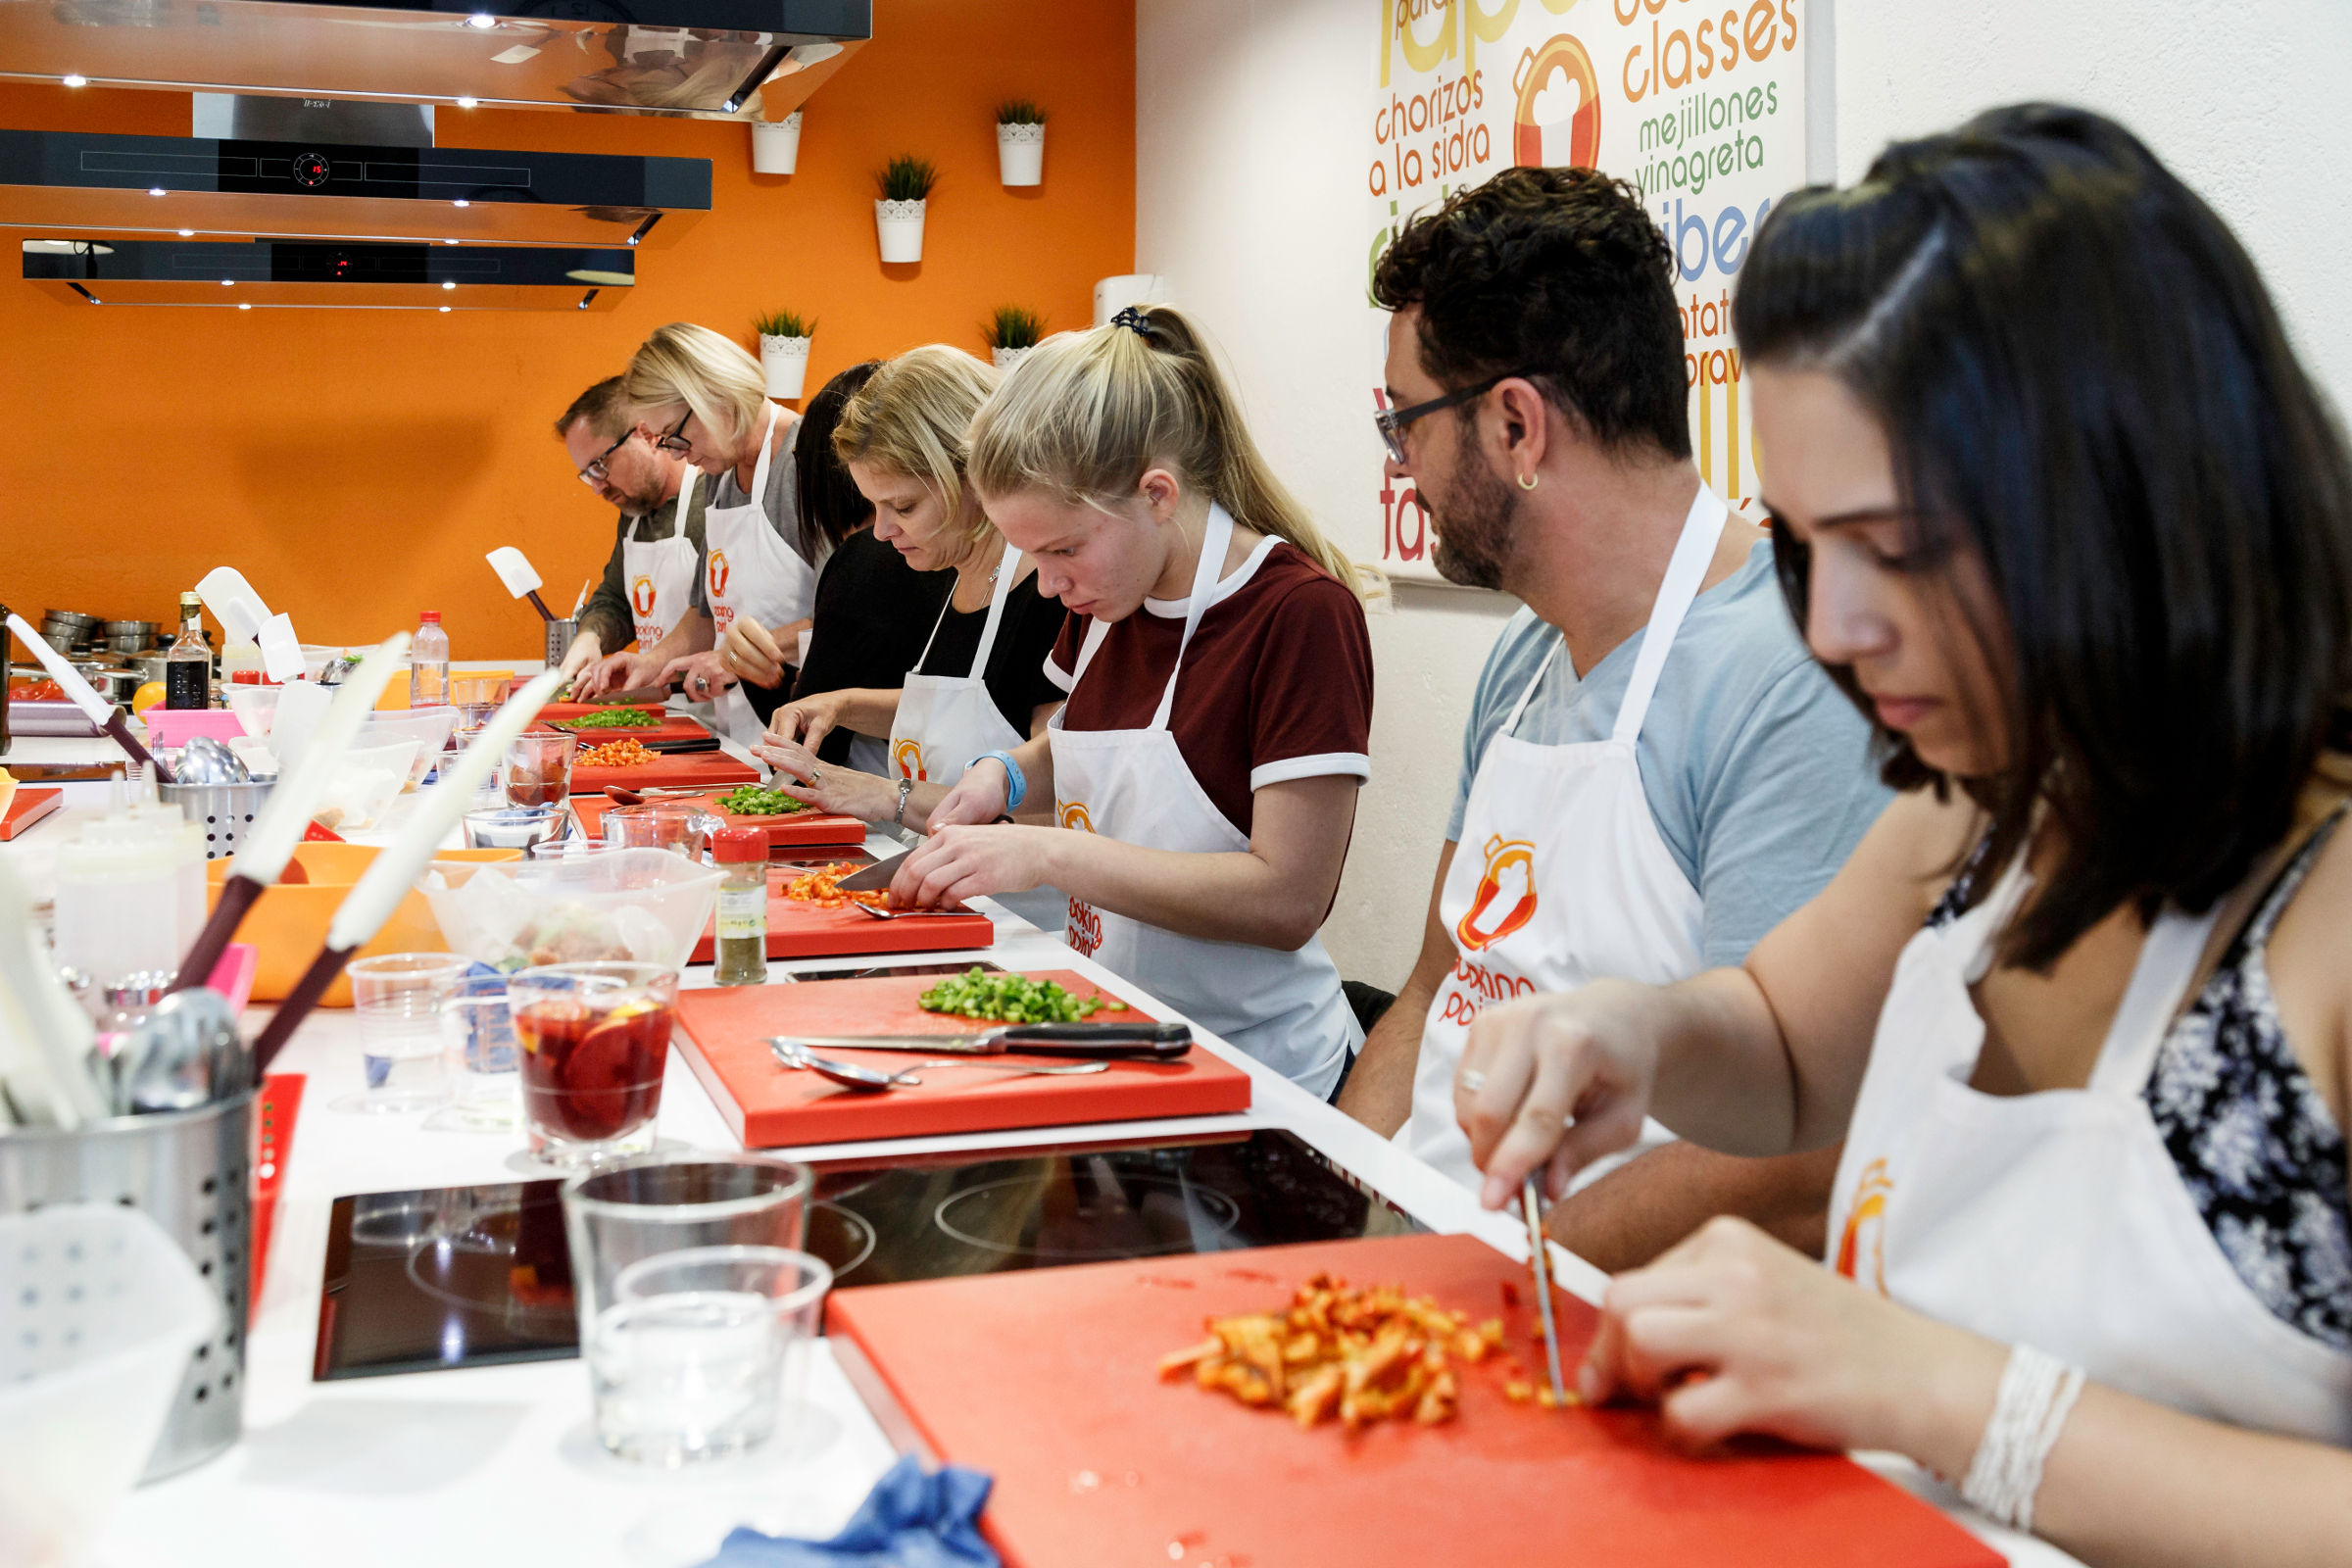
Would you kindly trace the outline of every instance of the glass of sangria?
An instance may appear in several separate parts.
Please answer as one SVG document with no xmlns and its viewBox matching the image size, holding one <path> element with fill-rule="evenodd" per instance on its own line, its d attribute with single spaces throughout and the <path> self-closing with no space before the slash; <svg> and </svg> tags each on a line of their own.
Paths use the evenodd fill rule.
<svg viewBox="0 0 2352 1568">
<path fill-rule="evenodd" d="M 545 1163 L 576 1169 L 650 1150 L 672 1028 L 678 976 L 674 969 L 642 962 L 605 960 L 555 964 L 521 970 L 508 979 L 508 997 L 520 1072 L 521 1101 L 531 1154 Z"/>
<path fill-rule="evenodd" d="M 564 805 L 571 794 L 571 769 L 578 743 L 570 733 L 537 728 L 520 734 L 510 745 L 504 760 L 504 794 L 509 807 L 533 808 Z"/>
</svg>

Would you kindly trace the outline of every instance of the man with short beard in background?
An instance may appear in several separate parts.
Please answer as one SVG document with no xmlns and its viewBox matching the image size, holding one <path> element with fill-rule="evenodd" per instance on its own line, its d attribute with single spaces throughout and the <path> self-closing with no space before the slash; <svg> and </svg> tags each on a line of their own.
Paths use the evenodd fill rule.
<svg viewBox="0 0 2352 1568">
<path fill-rule="evenodd" d="M 640 435 L 617 377 L 610 377 L 582 392 L 557 420 L 555 428 L 579 478 L 618 512 L 615 542 L 602 580 L 579 616 L 574 641 L 562 668 L 574 677 L 572 696 L 580 698 L 649 686 L 672 658 L 709 649 L 715 643 L 712 620 L 689 602 L 703 565 L 705 487 L 696 485 L 681 504 L 681 494 L 696 476 L 687 464 Z"/>
<path fill-rule="evenodd" d="M 1523 602 L 1489 655 L 1476 690 L 1452 821 L 1441 853 L 1420 960 L 1394 1004 L 1369 1035 L 1338 1104 L 1466 1186 L 1479 1183 L 1454 1109 L 1455 1075 L 1470 1023 L 1484 1007 L 1610 976 L 1661 983 L 1731 963 L 1827 882 L 1887 800 L 1867 753 L 1868 726 L 1810 658 L 1779 595 L 1768 535 L 1726 510 L 1691 461 L 1683 339 L 1669 249 L 1631 189 L 1591 170 L 1511 169 L 1409 223 L 1378 264 L 1373 292 L 1391 312 L 1382 430 L 1392 478 L 1411 478 L 1432 520 L 1437 568 L 1451 581 L 1509 592 Z M 1589 1167 L 1550 1218 L 1553 1239 L 1609 1272 L 1647 1261 L 1717 1213 L 1740 1214 L 1816 1252 L 1838 1150 L 1777 1159 L 1739 1159 L 1676 1142 L 1652 1124 L 1633 1155 Z"/>
</svg>

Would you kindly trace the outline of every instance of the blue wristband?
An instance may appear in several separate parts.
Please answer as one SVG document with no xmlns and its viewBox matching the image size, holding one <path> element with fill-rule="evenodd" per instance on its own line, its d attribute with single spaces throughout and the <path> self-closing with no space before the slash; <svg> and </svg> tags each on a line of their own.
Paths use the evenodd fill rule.
<svg viewBox="0 0 2352 1568">
<path fill-rule="evenodd" d="M 1004 751 L 992 751 L 970 760 L 966 769 L 981 760 L 998 760 L 1004 767 L 1007 777 L 1006 810 L 1016 810 L 1021 805 L 1027 793 L 1027 783 L 1023 769 L 1011 754 Z"/>
</svg>

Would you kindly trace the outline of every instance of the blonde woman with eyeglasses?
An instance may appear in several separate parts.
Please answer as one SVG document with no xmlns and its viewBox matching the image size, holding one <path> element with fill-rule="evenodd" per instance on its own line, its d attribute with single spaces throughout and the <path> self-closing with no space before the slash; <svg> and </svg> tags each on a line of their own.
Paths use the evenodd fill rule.
<svg viewBox="0 0 2352 1568">
<path fill-rule="evenodd" d="M 1333 1093 L 1362 1036 L 1317 935 L 1336 895 L 1367 761 L 1373 668 L 1355 570 L 1269 471 L 1195 327 L 1176 311 L 1158 307 L 1123 313 L 1113 325 L 1049 339 L 1011 371 L 972 423 L 964 470 L 991 521 L 1037 568 L 1037 587 L 1071 611 L 1049 670 L 1070 696 L 1044 734 L 972 765 L 930 817 L 932 836 L 902 867 L 893 896 L 920 904 L 1053 885 L 1066 890 L 1069 942 L 1320 1097 Z M 991 825 L 1000 814 L 1051 801 L 1056 826 Z"/>
<path fill-rule="evenodd" d="M 706 511 L 703 569 L 691 602 L 712 619 L 716 647 L 672 660 L 661 679 L 678 677 L 689 700 L 714 702 L 723 731 L 742 745 L 755 743 L 790 681 L 753 682 L 745 677 L 795 664 L 798 635 L 808 623 L 825 544 L 803 525 L 798 502 L 794 449 L 800 417 L 767 400 L 760 363 L 738 345 L 702 325 L 678 322 L 658 328 L 632 357 L 622 383 L 642 434 L 659 448 L 684 459 L 713 482 Z"/>
</svg>

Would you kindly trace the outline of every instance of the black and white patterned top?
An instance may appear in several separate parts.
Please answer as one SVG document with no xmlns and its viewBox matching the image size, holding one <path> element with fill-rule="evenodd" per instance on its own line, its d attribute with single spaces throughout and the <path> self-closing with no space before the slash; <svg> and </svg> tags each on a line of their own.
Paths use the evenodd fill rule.
<svg viewBox="0 0 2352 1568">
<path fill-rule="evenodd" d="M 2352 1206 L 2346 1136 L 2285 1037 L 2267 968 L 2267 947 L 2274 929 L 2348 808 L 2339 807 L 2281 871 L 2196 998 L 2168 1030 L 2141 1096 L 2203 1222 L 2242 1282 L 2278 1318 L 2329 1346 L 2352 1350 Z M 1934 928 L 1949 924 L 1965 906 L 1981 855 L 1966 865 L 1928 918 Z"/>
</svg>

